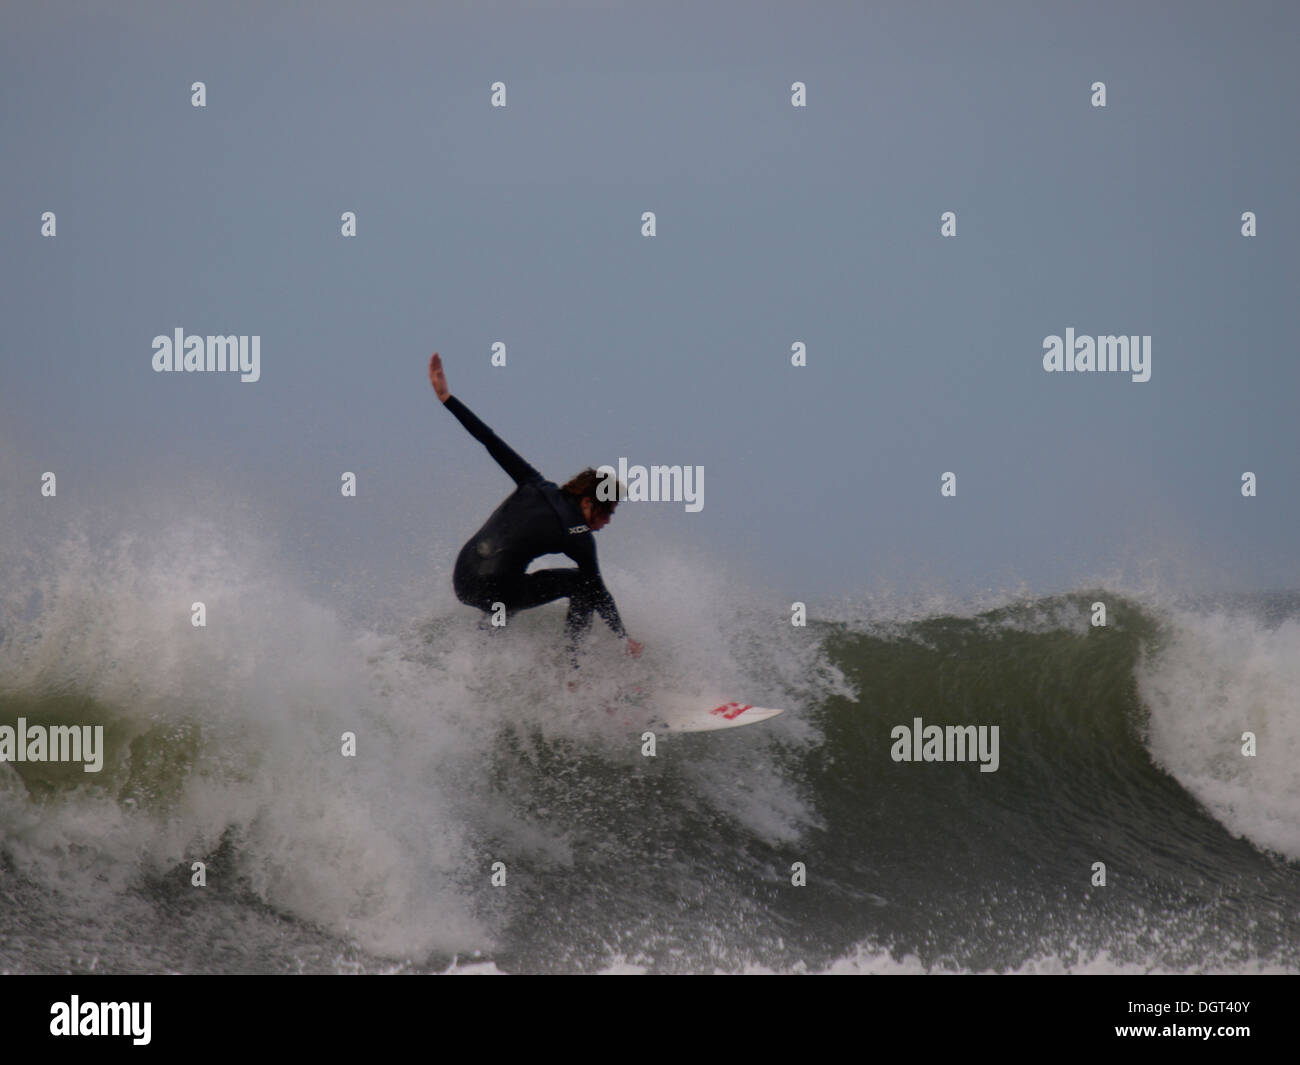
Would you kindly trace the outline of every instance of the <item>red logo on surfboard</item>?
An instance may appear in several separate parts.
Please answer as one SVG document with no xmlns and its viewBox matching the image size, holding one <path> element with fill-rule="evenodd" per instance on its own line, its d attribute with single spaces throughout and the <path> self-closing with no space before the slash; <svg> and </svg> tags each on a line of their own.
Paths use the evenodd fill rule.
<svg viewBox="0 0 1300 1065">
<path fill-rule="evenodd" d="M 709 711 L 711 715 L 719 715 L 729 720 L 733 720 L 739 716 L 744 712 L 752 708 L 752 704 L 741 704 L 737 702 L 730 702 L 719 706 Z"/>
</svg>

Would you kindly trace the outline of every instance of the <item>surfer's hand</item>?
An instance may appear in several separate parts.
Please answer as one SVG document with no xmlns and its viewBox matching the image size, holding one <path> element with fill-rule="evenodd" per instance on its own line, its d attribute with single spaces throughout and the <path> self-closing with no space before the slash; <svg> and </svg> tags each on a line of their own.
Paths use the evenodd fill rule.
<svg viewBox="0 0 1300 1065">
<path fill-rule="evenodd" d="M 644 647 L 643 643 L 637 641 L 629 637 L 627 640 L 626 653 L 632 657 L 639 657 Z"/>
<path fill-rule="evenodd" d="M 436 351 L 431 358 L 429 366 L 429 378 L 439 400 L 445 403 L 450 396 L 440 356 Z"/>
</svg>

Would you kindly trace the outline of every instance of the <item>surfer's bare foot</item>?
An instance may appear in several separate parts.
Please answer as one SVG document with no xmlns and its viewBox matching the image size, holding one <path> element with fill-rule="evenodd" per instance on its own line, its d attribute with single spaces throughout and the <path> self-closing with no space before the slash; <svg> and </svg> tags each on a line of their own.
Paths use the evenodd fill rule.
<svg viewBox="0 0 1300 1065">
<path fill-rule="evenodd" d="M 431 358 L 429 366 L 429 377 L 438 399 L 445 404 L 450 395 L 440 355 L 435 352 Z"/>
<path fill-rule="evenodd" d="M 626 649 L 626 653 L 632 657 L 639 657 L 644 647 L 644 644 L 628 637 Z"/>
</svg>

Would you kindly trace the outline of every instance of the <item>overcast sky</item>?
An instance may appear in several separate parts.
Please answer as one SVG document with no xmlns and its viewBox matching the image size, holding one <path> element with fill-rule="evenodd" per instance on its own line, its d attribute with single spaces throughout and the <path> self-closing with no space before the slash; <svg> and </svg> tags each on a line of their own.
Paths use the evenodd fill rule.
<svg viewBox="0 0 1300 1065">
<path fill-rule="evenodd" d="M 1296 528 L 1300 528 L 1296 268 L 1300 9 L 1294 3 L 1030 3 L 7 3 L 0 14 L 0 483 L 11 530 L 40 505 L 40 474 L 57 472 L 60 510 L 42 511 L 40 534 L 52 537 L 86 519 L 81 505 L 127 509 L 238 508 L 307 568 L 373 572 L 449 601 L 445 567 L 511 483 L 436 401 L 424 375 L 429 353 L 442 352 L 453 392 L 552 479 L 604 462 L 703 466 L 705 505 L 627 504 L 597 542 L 607 571 L 685 549 L 786 596 L 816 601 L 892 587 L 1063 589 L 1093 575 L 1157 573 L 1193 588 L 1295 588 Z M 153 338 L 174 332 L 260 336 L 260 378 L 153 371 Z M 1046 373 L 1043 340 L 1066 332 L 1151 336 L 1150 381 L 1119 373 Z M 357 499 L 339 496 L 342 472 L 359 475 Z M 941 474 L 956 473 L 956 497 L 941 498 Z M 1242 237 L 1242 213 L 1255 213 L 1259 235 Z M 43 212 L 56 214 L 57 237 L 41 236 Z M 791 106 L 793 83 L 805 83 L 807 107 Z M 490 365 L 493 343 L 506 344 L 506 367 Z M 1241 493 L 1245 471 L 1258 475 L 1256 498 Z M 191 106 L 193 82 L 205 83 L 206 107 Z M 492 107 L 492 83 L 506 85 L 506 107 Z M 806 344 L 807 366 L 790 365 L 794 343 Z M 956 213 L 956 237 L 939 232 L 946 211 Z M 350 210 L 358 236 L 339 232 Z"/>
</svg>

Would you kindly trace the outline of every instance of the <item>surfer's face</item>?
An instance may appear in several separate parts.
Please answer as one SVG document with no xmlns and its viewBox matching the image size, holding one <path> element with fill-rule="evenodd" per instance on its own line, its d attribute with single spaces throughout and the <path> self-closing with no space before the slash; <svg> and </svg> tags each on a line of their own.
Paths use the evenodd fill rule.
<svg viewBox="0 0 1300 1065">
<path fill-rule="evenodd" d="M 582 513 L 586 523 L 593 532 L 598 531 L 607 525 L 611 519 L 611 515 L 597 509 L 591 497 L 583 497 L 580 504 Z"/>
</svg>

